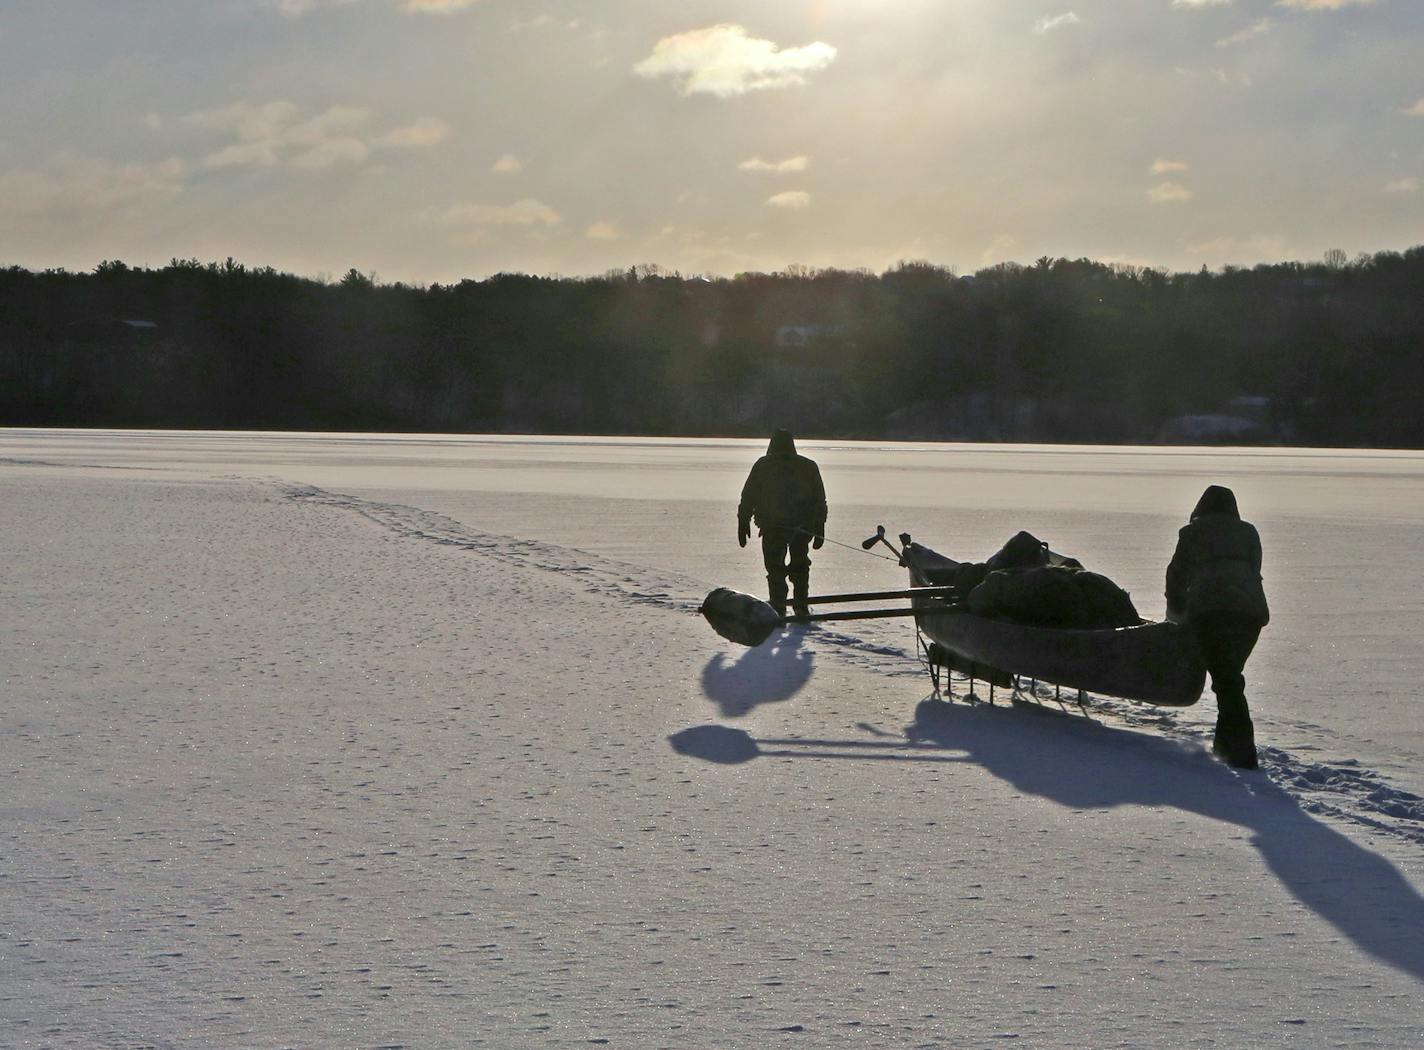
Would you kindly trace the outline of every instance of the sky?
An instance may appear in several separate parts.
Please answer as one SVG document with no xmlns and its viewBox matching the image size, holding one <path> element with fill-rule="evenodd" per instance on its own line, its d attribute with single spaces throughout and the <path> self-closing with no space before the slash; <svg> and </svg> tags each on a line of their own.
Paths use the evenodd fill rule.
<svg viewBox="0 0 1424 1050">
<path fill-rule="evenodd" d="M 649 264 L 690 275 L 782 270 L 790 266 L 884 269 L 904 260 L 925 260 L 963 272 L 1051 255 L 1183 270 L 1406 248 L 1424 242 L 1424 1 L 1398 0 L 792 0 L 714 3 L 690 0 L 0 0 L 0 264 L 85 270 L 108 258 L 151 267 L 175 258 L 228 259 L 320 278 L 358 269 L 382 282 L 445 283 L 507 271 L 578 276 Z"/>
</svg>

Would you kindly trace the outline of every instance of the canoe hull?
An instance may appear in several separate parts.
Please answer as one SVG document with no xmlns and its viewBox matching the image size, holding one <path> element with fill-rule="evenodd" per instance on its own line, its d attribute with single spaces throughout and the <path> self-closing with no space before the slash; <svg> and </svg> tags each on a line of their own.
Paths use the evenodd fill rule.
<svg viewBox="0 0 1424 1050">
<path fill-rule="evenodd" d="M 1167 706 L 1188 707 L 1201 698 L 1206 672 L 1188 633 L 1174 623 L 1146 621 L 1136 626 L 1102 630 L 1066 629 L 1022 625 L 984 618 L 963 610 L 946 609 L 927 600 L 912 599 L 920 628 L 928 636 L 962 658 L 1028 678 L 1089 692 Z M 942 568 L 951 561 L 914 542 L 904 550 L 904 562 L 915 586 L 929 585 L 928 567 Z"/>
</svg>

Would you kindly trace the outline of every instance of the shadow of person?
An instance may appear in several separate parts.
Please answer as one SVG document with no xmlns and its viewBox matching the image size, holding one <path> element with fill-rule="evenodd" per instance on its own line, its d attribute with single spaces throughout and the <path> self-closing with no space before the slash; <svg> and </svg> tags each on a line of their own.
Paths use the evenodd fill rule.
<svg viewBox="0 0 1424 1050">
<path fill-rule="evenodd" d="M 798 628 L 784 628 L 761 645 L 747 650 L 736 661 L 728 660 L 726 653 L 718 653 L 708 660 L 701 673 L 701 686 L 705 695 L 715 703 L 723 717 L 735 718 L 742 717 L 761 704 L 783 701 L 795 695 L 808 681 L 813 671 L 814 654 L 802 648 L 805 632 Z"/>
<path fill-rule="evenodd" d="M 960 751 L 1019 790 L 1073 808 L 1107 808 L 1129 805 L 1173 807 L 1246 829 L 1270 871 L 1296 900 L 1320 916 L 1367 954 L 1415 978 L 1424 980 L 1424 900 L 1393 864 L 1303 811 L 1297 800 L 1260 773 L 1240 775 L 1215 760 L 1198 745 L 1104 725 L 1026 705 L 1004 707 L 952 704 L 931 698 L 921 702 L 905 735 L 912 741 Z"/>
<path fill-rule="evenodd" d="M 695 726 L 672 734 L 667 740 L 676 753 L 718 764 L 742 764 L 762 757 L 978 764 L 1019 790 L 1074 809 L 1108 809 L 1120 806 L 1172 807 L 1251 832 L 1251 842 L 1286 891 L 1372 957 L 1416 979 L 1424 979 L 1424 899 L 1390 862 L 1301 810 L 1299 802 L 1261 773 L 1239 774 L 1215 760 L 1197 744 L 1104 725 L 1076 715 L 1027 704 L 997 706 L 952 704 L 930 697 L 920 703 L 902 739 L 876 733 L 877 739 L 756 738 L 743 730 L 717 725 Z"/>
</svg>

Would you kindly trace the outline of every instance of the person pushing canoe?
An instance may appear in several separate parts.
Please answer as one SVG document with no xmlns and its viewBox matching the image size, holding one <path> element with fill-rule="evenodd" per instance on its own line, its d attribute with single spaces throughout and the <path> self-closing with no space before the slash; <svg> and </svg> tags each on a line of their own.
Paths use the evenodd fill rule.
<svg viewBox="0 0 1424 1050">
<path fill-rule="evenodd" d="M 1240 518 L 1234 493 L 1224 486 L 1212 485 L 1205 490 L 1179 535 L 1177 546 L 1166 574 L 1167 618 L 1183 625 L 1192 635 L 1209 674 L 1218 709 L 1212 749 L 1234 767 L 1256 769 L 1258 762 L 1253 726 L 1246 697 L 1243 669 L 1270 614 L 1261 578 L 1262 548 L 1256 528 Z"/>
<path fill-rule="evenodd" d="M 759 530 L 771 604 L 782 617 L 786 612 L 789 580 L 792 587 L 792 610 L 797 617 L 808 617 L 810 550 L 822 548 L 828 507 L 818 464 L 796 452 L 793 435 L 785 429 L 776 429 L 771 436 L 767 453 L 755 462 L 743 486 L 738 511 L 738 543 L 745 548 L 754 521 Z"/>
</svg>

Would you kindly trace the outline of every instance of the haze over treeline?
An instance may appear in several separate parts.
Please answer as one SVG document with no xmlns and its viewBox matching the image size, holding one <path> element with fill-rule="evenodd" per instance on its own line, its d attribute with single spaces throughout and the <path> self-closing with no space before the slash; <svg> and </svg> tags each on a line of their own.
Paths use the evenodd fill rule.
<svg viewBox="0 0 1424 1050">
<path fill-rule="evenodd" d="M 775 424 L 820 437 L 1122 442 L 1194 440 L 1329 445 L 1424 446 L 1424 246 L 1406 251 L 1180 274 L 1093 261 L 1043 258 L 1030 265 L 1002 264 L 965 276 L 924 262 L 905 262 L 885 272 L 795 269 L 722 278 L 686 277 L 643 266 L 588 279 L 507 274 L 427 288 L 385 283 L 352 269 L 339 281 L 315 280 L 240 264 L 176 260 L 157 270 L 104 261 L 91 272 L 0 270 L 0 425 L 29 425 L 722 435 L 761 434 Z"/>
</svg>

